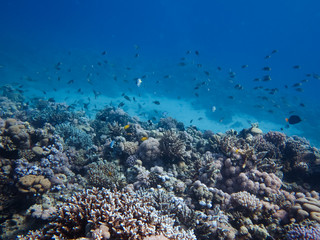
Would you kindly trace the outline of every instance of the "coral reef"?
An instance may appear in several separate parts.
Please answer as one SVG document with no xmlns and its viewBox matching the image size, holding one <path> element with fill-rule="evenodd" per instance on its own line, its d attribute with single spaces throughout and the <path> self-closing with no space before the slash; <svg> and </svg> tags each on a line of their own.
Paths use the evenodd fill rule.
<svg viewBox="0 0 320 240">
<path fill-rule="evenodd" d="M 20 234 L 20 239 L 50 239 L 54 238 L 71 239 L 220 239 L 319 239 L 320 209 L 319 185 L 320 169 L 320 151 L 303 138 L 274 131 L 263 133 L 256 123 L 238 133 L 232 129 L 224 133 L 215 133 L 209 130 L 201 131 L 195 126 L 187 127 L 170 117 L 145 122 L 131 116 L 122 109 L 108 106 L 98 112 L 93 119 L 86 116 L 84 111 L 76 111 L 76 104 L 71 106 L 49 99 L 33 98 L 28 104 L 17 89 L 6 85 L 0 89 L 4 93 L 0 97 L 0 198 L 1 221 L 0 226 L 0 239 L 11 239 Z"/>
<path fill-rule="evenodd" d="M 125 192 L 111 191 L 106 189 L 98 190 L 94 188 L 81 193 L 76 194 L 67 200 L 66 204 L 62 205 L 56 219 L 46 226 L 36 239 L 40 239 L 41 237 L 50 238 L 58 237 L 66 239 L 85 237 L 90 235 L 95 239 L 101 239 L 108 236 L 112 239 L 143 239 L 151 236 L 162 235 L 170 239 L 197 239 L 191 231 L 186 231 L 174 225 L 174 220 L 164 214 L 160 216 L 157 210 L 146 200 L 141 198 L 133 192 Z"/>
</svg>

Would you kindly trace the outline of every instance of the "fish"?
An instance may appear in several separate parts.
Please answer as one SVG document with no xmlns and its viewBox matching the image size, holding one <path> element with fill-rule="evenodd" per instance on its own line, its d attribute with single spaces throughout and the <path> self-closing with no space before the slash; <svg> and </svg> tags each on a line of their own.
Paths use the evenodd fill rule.
<svg viewBox="0 0 320 240">
<path fill-rule="evenodd" d="M 296 88 L 295 90 L 298 92 L 303 92 L 305 91 L 301 88 Z"/>
<path fill-rule="evenodd" d="M 200 117 L 198 119 L 199 121 L 203 119 L 204 118 Z"/>
<path fill-rule="evenodd" d="M 247 65 L 242 65 L 241 68 L 247 68 L 249 66 Z"/>
<path fill-rule="evenodd" d="M 140 87 L 142 82 L 141 78 L 137 78 L 136 83 L 137 87 Z"/>
<path fill-rule="evenodd" d="M 131 101 L 130 97 L 126 96 L 128 95 L 123 95 L 123 96 L 126 100 Z"/>
<path fill-rule="evenodd" d="M 234 96 L 228 96 L 229 99 L 234 99 Z"/>
<path fill-rule="evenodd" d="M 120 102 L 118 105 L 118 108 L 120 108 L 124 106 L 126 104 L 124 102 Z"/>
<path fill-rule="evenodd" d="M 115 143 L 115 139 L 114 141 L 113 139 L 109 145 L 110 148 L 113 148 Z"/>
<path fill-rule="evenodd" d="M 252 81 L 258 82 L 262 80 L 260 78 L 256 78 Z"/>
<path fill-rule="evenodd" d="M 182 66 L 186 66 L 186 63 L 185 62 L 181 62 L 177 65 Z"/>
<path fill-rule="evenodd" d="M 302 67 L 298 65 L 294 65 L 293 68 L 296 69 L 300 69 Z"/>
<path fill-rule="evenodd" d="M 95 91 L 93 88 L 93 92 L 94 94 L 96 100 L 98 96 L 101 95 L 101 92 Z"/>
<path fill-rule="evenodd" d="M 199 54 L 199 51 L 196 50 L 195 53 L 198 57 Z"/>
<path fill-rule="evenodd" d="M 272 78 L 268 75 L 265 75 L 262 80 L 266 82 L 266 81 L 270 81 L 271 79 Z"/>
<path fill-rule="evenodd" d="M 238 90 L 242 90 L 243 88 L 243 86 L 239 84 L 237 84 L 233 87 Z"/>
<path fill-rule="evenodd" d="M 73 84 L 74 82 L 74 80 L 70 80 L 66 83 L 69 84 Z"/>
<path fill-rule="evenodd" d="M 271 54 L 274 54 L 278 52 L 279 51 L 275 49 L 275 50 L 272 51 Z"/>
<path fill-rule="evenodd" d="M 216 110 L 216 106 L 212 106 L 212 112 L 215 112 Z"/>
<path fill-rule="evenodd" d="M 170 75 L 166 75 L 162 78 L 166 78 L 167 79 L 172 77 Z"/>
<path fill-rule="evenodd" d="M 217 68 L 218 71 L 221 71 L 222 69 L 219 65 Z"/>
<path fill-rule="evenodd" d="M 144 141 L 148 139 L 148 137 L 143 137 L 139 140 Z"/>
<path fill-rule="evenodd" d="M 153 101 L 154 104 L 159 105 L 160 105 L 160 102 L 156 100 L 157 101 Z"/>
<path fill-rule="evenodd" d="M 266 59 L 268 59 L 272 57 L 270 55 L 266 55 L 265 58 Z"/>
<path fill-rule="evenodd" d="M 208 76 L 211 74 L 207 71 L 204 71 L 204 73 Z"/>
<path fill-rule="evenodd" d="M 129 127 L 130 129 L 130 126 L 132 125 L 128 124 L 124 126 L 124 128 L 126 131 Z"/>
<path fill-rule="evenodd" d="M 133 56 L 136 58 L 140 57 L 139 56 L 139 54 L 137 53 Z"/>
<path fill-rule="evenodd" d="M 299 106 L 304 107 L 305 107 L 305 104 L 304 103 L 300 103 Z"/>
<path fill-rule="evenodd" d="M 291 86 L 293 87 L 297 87 L 302 85 L 302 83 L 300 82 L 298 83 L 296 83 Z"/>
<path fill-rule="evenodd" d="M 102 55 L 106 55 L 106 53 L 108 52 L 104 51 L 100 54 Z"/>
<path fill-rule="evenodd" d="M 61 66 L 62 64 L 63 63 L 59 62 L 55 65 L 55 69 L 57 70 L 61 70 Z"/>
<path fill-rule="evenodd" d="M 271 68 L 269 67 L 263 67 L 262 70 L 267 71 L 271 71 Z"/>
<path fill-rule="evenodd" d="M 288 122 L 290 124 L 296 124 L 302 121 L 302 119 L 297 115 L 291 115 L 290 117 L 285 119 L 287 123 Z"/>
</svg>

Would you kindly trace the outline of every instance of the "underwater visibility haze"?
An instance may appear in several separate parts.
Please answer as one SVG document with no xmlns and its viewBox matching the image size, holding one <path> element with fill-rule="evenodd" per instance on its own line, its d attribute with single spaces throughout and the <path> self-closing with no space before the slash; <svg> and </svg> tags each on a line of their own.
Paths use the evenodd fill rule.
<svg viewBox="0 0 320 240">
<path fill-rule="evenodd" d="M 79 0 L 61 1 L 18 0 L 0 2 L 0 217 L 0 239 L 320 239 L 320 199 L 319 195 L 320 163 L 320 44 L 320 2 L 295 0 L 270 1 L 202 0 L 150 1 L 146 0 L 90 1 Z"/>
</svg>

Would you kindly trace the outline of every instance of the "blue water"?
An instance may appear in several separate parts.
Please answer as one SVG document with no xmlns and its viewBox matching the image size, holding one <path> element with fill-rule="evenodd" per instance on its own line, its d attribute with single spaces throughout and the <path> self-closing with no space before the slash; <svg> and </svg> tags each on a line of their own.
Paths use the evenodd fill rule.
<svg viewBox="0 0 320 240">
<path fill-rule="evenodd" d="M 90 109 L 101 108 L 110 102 L 94 102 L 93 90 L 101 93 L 98 98 L 108 97 L 114 99 L 112 104 L 117 105 L 122 101 L 126 103 L 124 110 L 129 111 L 141 103 L 142 109 L 137 107 L 136 114 L 147 112 L 147 118 L 153 114 L 158 118 L 167 110 L 162 101 L 161 107 L 149 103 L 155 100 L 162 100 L 172 108 L 166 99 L 173 99 L 179 111 L 183 112 L 183 102 L 190 103 L 195 112 L 191 111 L 188 118 L 178 120 L 209 128 L 199 117 L 221 125 L 221 129 L 212 129 L 216 132 L 225 130 L 225 126 L 237 128 L 249 127 L 251 122 L 259 122 L 263 131 L 276 130 L 307 137 L 314 145 L 320 146 L 319 99 L 320 79 L 317 79 L 320 74 L 320 2 L 315 0 L 305 1 L 290 0 L 276 1 L 238 1 L 234 0 L 216 1 L 167 0 L 157 1 L 140 0 L 136 1 L 52 1 L 1 1 L 0 14 L 0 83 L 22 84 L 27 96 L 48 98 L 52 97 L 70 104 L 76 97 L 78 105 L 91 101 Z M 303 119 L 301 123 L 287 127 L 284 119 L 292 114 L 297 114 Z M 268 82 L 253 82 L 254 78 L 261 78 L 266 75 L 270 75 L 272 80 Z M 137 102 L 120 100 L 122 93 L 136 98 Z M 305 79 L 308 81 L 301 84 L 303 92 L 297 91 L 291 86 Z M 136 86 L 135 78 L 144 77 L 141 87 Z M 278 89 L 274 95 L 269 94 L 264 88 Z M 245 118 L 243 122 L 234 122 L 234 116 Z M 270 67 L 272 71 L 263 71 L 262 67 Z M 243 86 L 241 90 L 235 89 L 236 84 Z M 235 77 L 230 79 L 230 72 L 235 72 Z M 263 86 L 261 90 L 252 90 L 257 86 Z M 212 106 L 216 106 L 216 112 L 211 112 Z M 175 116 L 175 111 L 169 111 L 169 115 Z M 161 113 L 152 111 L 150 105 Z M 74 80 L 74 84 L 68 84 L 69 80 Z M 271 55 L 273 49 L 278 51 Z M 272 56 L 265 60 L 266 55 Z M 294 69 L 297 64 L 300 68 Z"/>
</svg>

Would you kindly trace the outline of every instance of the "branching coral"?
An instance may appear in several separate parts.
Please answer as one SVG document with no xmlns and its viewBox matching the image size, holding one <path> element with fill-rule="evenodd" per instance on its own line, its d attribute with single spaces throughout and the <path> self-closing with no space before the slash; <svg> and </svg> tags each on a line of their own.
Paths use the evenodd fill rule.
<svg viewBox="0 0 320 240">
<path fill-rule="evenodd" d="M 186 240 L 197 239 L 192 231 L 186 231 L 174 225 L 174 220 L 165 215 L 161 215 L 150 203 L 149 201 L 140 197 L 135 192 L 126 192 L 112 191 L 104 189 L 100 190 L 93 188 L 80 193 L 76 194 L 60 207 L 60 210 L 56 219 L 45 227 L 36 239 L 46 238 L 47 239 L 59 238 L 66 239 L 72 239 L 89 236 L 90 234 L 93 239 L 103 239 L 99 234 L 99 230 L 104 230 L 104 233 L 112 239 L 133 239 L 142 240 L 146 237 L 151 236 L 162 235 L 173 240 Z"/>
</svg>

